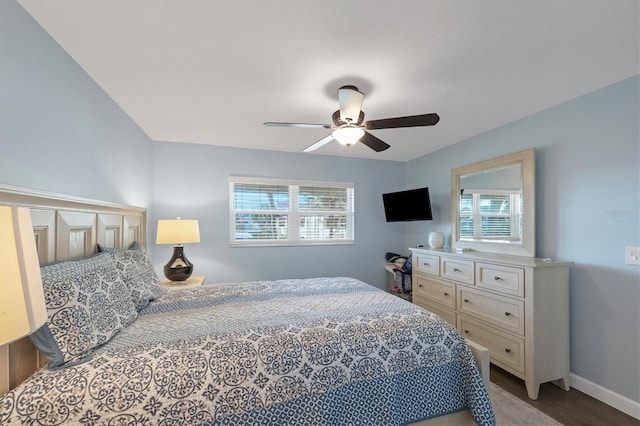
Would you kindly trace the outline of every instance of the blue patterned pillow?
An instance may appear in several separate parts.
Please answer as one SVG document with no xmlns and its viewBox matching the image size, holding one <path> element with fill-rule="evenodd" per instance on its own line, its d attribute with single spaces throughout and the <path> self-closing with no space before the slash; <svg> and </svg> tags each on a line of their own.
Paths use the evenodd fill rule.
<svg viewBox="0 0 640 426">
<path fill-rule="evenodd" d="M 144 247 L 137 241 L 133 241 L 128 248 L 130 250 L 134 250 L 145 251 Z"/>
<path fill-rule="evenodd" d="M 166 289 L 162 288 L 160 281 L 147 254 L 139 243 L 133 242 L 128 249 L 115 251 L 111 252 L 115 260 L 118 270 L 122 273 L 123 277 L 129 288 L 133 302 L 138 310 L 145 308 L 150 302 L 165 293 Z"/>
<path fill-rule="evenodd" d="M 135 241 L 130 244 L 130 245 L 127 249 L 110 247 L 105 247 L 100 244 L 97 244 L 98 252 L 101 253 L 116 253 L 129 249 L 145 250 L 144 249 L 140 244 L 139 242 Z"/>
<path fill-rule="evenodd" d="M 32 341 L 50 362 L 50 368 L 73 365 L 88 359 L 93 349 L 107 342 L 118 332 L 134 321 L 137 316 L 137 312 L 131 300 L 130 291 L 116 268 L 116 263 L 112 255 L 105 254 L 79 260 L 61 262 L 41 267 L 41 272 L 48 317 L 47 323 L 32 335 Z"/>
</svg>

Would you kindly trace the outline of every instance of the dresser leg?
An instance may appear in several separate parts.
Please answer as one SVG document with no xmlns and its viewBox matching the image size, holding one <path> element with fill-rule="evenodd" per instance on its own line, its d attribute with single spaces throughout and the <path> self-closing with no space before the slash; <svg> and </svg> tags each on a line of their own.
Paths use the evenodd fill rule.
<svg viewBox="0 0 640 426">
<path fill-rule="evenodd" d="M 529 381 L 525 381 L 527 392 L 529 398 L 533 400 L 537 400 L 538 398 L 539 389 L 540 385 L 539 383 L 533 383 Z"/>
<path fill-rule="evenodd" d="M 553 381 L 552 382 L 553 384 L 557 386 L 566 391 L 570 391 L 570 380 L 569 376 L 565 376 L 561 378 Z"/>
</svg>

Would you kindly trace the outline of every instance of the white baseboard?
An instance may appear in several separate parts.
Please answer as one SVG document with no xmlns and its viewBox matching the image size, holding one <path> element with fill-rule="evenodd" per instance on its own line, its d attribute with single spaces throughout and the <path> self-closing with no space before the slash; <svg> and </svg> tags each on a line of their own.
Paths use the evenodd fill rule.
<svg viewBox="0 0 640 426">
<path fill-rule="evenodd" d="M 640 402 L 636 401 L 612 391 L 588 380 L 574 374 L 570 374 L 571 382 L 571 387 L 572 387 L 606 404 L 635 418 L 640 420 Z"/>
</svg>

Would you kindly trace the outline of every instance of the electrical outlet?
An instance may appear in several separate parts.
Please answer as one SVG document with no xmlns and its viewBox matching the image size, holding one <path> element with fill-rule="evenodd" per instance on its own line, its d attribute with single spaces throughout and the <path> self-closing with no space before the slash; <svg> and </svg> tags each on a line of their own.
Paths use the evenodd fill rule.
<svg viewBox="0 0 640 426">
<path fill-rule="evenodd" d="M 625 263 L 627 264 L 636 265 L 640 265 L 640 247 L 634 247 L 629 246 L 625 247 Z"/>
</svg>

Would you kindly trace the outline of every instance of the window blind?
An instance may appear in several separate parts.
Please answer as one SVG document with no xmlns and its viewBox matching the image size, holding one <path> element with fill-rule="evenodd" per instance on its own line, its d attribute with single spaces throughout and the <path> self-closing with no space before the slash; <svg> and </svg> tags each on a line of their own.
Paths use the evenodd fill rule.
<svg viewBox="0 0 640 426">
<path fill-rule="evenodd" d="M 302 181 L 292 181 L 252 178 L 230 177 L 230 222 L 231 228 L 230 243 L 238 245 L 267 245 L 352 243 L 354 239 L 354 189 L 352 184 Z"/>
<path fill-rule="evenodd" d="M 484 192 L 465 193 L 460 196 L 460 219 L 459 230 L 461 238 L 506 239 L 504 240 L 518 239 L 522 228 L 522 198 L 520 193 L 510 193 L 503 191 L 497 194 Z"/>
</svg>

